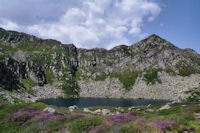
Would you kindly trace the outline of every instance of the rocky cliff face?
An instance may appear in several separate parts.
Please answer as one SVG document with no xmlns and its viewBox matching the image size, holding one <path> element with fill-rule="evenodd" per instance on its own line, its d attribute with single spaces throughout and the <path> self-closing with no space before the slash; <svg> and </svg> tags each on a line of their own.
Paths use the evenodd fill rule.
<svg viewBox="0 0 200 133">
<path fill-rule="evenodd" d="M 86 97 L 132 98 L 142 98 L 165 99 L 175 100 L 180 99 L 185 99 L 188 95 L 183 92 L 199 87 L 200 79 L 200 55 L 190 49 L 185 49 L 183 50 L 176 47 L 169 42 L 156 35 L 152 35 L 145 39 L 133 45 L 129 46 L 121 45 L 109 50 L 97 48 L 88 50 L 86 49 L 79 49 L 71 44 L 61 44 L 60 42 L 53 40 L 43 40 L 33 36 L 22 33 L 0 29 L 0 96 L 11 101 L 16 101 L 16 99 L 28 102 L 43 98 L 49 98 L 61 96 Z"/>
</svg>

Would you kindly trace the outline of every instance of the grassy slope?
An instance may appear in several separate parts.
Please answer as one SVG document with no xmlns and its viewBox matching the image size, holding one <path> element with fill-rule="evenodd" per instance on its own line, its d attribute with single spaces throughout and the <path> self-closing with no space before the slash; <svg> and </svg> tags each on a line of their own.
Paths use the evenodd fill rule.
<svg viewBox="0 0 200 133">
<path fill-rule="evenodd" d="M 69 132 L 78 133 L 85 132 L 83 133 L 91 132 L 89 133 L 102 132 L 112 132 L 117 130 L 121 133 L 137 133 L 142 132 L 147 133 L 159 133 L 166 132 L 175 133 L 180 132 L 185 130 L 187 131 L 200 132 L 200 119 L 195 118 L 195 113 L 200 113 L 200 107 L 199 103 L 191 103 L 173 104 L 172 108 L 165 110 L 159 111 L 157 110 L 162 106 L 160 105 L 149 107 L 137 107 L 129 111 L 128 108 L 122 108 L 125 110 L 120 112 L 117 108 L 105 107 L 114 112 L 118 111 L 121 113 L 119 115 L 109 116 L 95 115 L 83 112 L 82 109 L 72 112 L 69 111 L 68 108 L 61 108 L 50 106 L 56 109 L 60 113 L 54 114 L 44 112 L 41 110 L 48 106 L 42 103 L 23 104 L 19 104 L 9 105 L 2 102 L 0 104 L 0 132 L 22 132 L 26 133 L 45 132 Z M 91 107 L 90 110 L 95 110 L 101 107 Z M 148 108 L 154 110 L 154 112 L 147 112 Z"/>
</svg>

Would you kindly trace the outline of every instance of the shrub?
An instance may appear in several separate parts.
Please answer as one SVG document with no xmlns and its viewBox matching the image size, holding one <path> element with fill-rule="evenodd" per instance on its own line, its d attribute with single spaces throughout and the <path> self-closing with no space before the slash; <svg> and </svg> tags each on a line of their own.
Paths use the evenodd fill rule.
<svg viewBox="0 0 200 133">
<path fill-rule="evenodd" d="M 98 118 L 94 119 L 95 118 L 82 118 L 84 119 L 79 119 L 72 122 L 71 127 L 71 131 L 74 133 L 87 132 L 89 131 L 93 128 L 98 126 L 102 124 L 102 120 Z"/>
<path fill-rule="evenodd" d="M 45 74 L 47 82 L 48 83 L 53 84 L 55 76 L 54 78 L 54 76 L 52 72 L 47 71 Z"/>
<path fill-rule="evenodd" d="M 147 85 L 151 83 L 151 84 L 155 84 L 156 82 L 161 83 L 161 81 L 158 76 L 158 72 L 164 71 L 160 68 L 161 69 L 158 69 L 152 68 L 148 70 L 147 70 L 145 75 L 144 73 L 144 77 L 146 81 Z"/>
<path fill-rule="evenodd" d="M 117 123 L 129 122 L 130 121 L 134 119 L 137 119 L 139 117 L 135 116 L 134 116 L 128 113 L 123 113 L 125 114 L 119 114 L 108 117 L 107 120 L 110 121 Z"/>
<path fill-rule="evenodd" d="M 21 79 L 22 82 L 24 86 L 28 88 L 33 87 L 37 85 L 34 81 L 29 78 L 25 79 Z"/>
<path fill-rule="evenodd" d="M 106 129 L 107 130 L 111 127 L 107 126 L 109 125 L 104 124 L 100 125 L 89 131 L 89 133 L 97 133 L 102 132 L 100 133 L 105 132 L 106 133 Z"/>
<path fill-rule="evenodd" d="M 134 85 L 136 80 L 138 77 L 138 76 L 141 72 L 127 70 L 125 71 L 123 72 L 125 73 L 119 74 L 115 73 L 111 74 L 110 75 L 111 78 L 116 77 L 114 78 L 118 78 L 123 85 L 125 89 L 126 87 L 127 90 L 131 89 L 129 88 Z"/>
<path fill-rule="evenodd" d="M 177 127 L 178 125 L 175 121 L 165 120 L 159 120 L 154 123 L 154 127 L 160 129 L 161 131 L 165 131 L 165 130 L 169 129 L 169 130 L 174 127 Z"/>
<path fill-rule="evenodd" d="M 108 76 L 107 75 L 104 75 L 96 77 L 95 81 L 104 81 Z"/>
<path fill-rule="evenodd" d="M 190 95 L 186 100 L 189 102 L 199 102 L 200 100 L 200 89 L 199 88 L 195 88 L 189 91 L 184 92 L 187 94 L 191 94 Z"/>
<path fill-rule="evenodd" d="M 188 62 L 185 61 L 180 61 L 180 62 L 176 64 L 176 68 L 179 69 L 179 73 L 177 73 L 181 76 L 190 76 L 191 74 L 200 73 L 200 70 L 186 63 Z"/>
</svg>

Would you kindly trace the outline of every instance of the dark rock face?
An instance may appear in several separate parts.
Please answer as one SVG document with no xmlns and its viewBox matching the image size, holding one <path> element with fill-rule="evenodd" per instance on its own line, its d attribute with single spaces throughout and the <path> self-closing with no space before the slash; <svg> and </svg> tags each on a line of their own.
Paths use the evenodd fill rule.
<svg viewBox="0 0 200 133">
<path fill-rule="evenodd" d="M 20 84 L 19 79 L 15 73 L 8 69 L 6 65 L 0 62 L 0 87 L 8 90 L 17 90 L 18 88 L 18 86 L 16 85 Z"/>
<path fill-rule="evenodd" d="M 173 88 L 183 87 L 189 89 L 199 86 L 198 79 L 200 72 L 200 55 L 193 50 L 189 49 L 180 49 L 156 35 L 152 35 L 145 39 L 133 45 L 129 46 L 121 45 L 108 50 L 100 48 L 90 49 L 81 49 L 77 48 L 72 44 L 62 44 L 58 41 L 49 39 L 45 40 L 24 33 L 20 33 L 13 31 L 7 31 L 3 29 L 0 29 L 0 78 L 0 88 L 7 90 L 19 90 L 23 88 L 26 90 L 44 90 L 46 91 L 45 86 L 49 85 L 59 89 L 63 91 L 66 95 L 71 96 L 105 97 L 130 98 L 148 98 L 163 99 L 157 93 L 169 93 L 170 96 L 165 97 L 164 99 L 174 99 L 171 97 L 179 98 L 186 89 L 177 90 Z M 38 86 L 44 86 L 45 89 L 31 89 Z M 46 92 L 34 92 L 38 95 Z M 166 90 L 158 89 L 159 88 L 167 88 Z M 171 84 L 171 79 L 175 82 Z M 57 92 L 52 92 L 52 94 L 57 93 Z M 182 80 L 186 80 L 183 83 Z M 52 88 L 50 91 L 54 91 Z"/>
</svg>

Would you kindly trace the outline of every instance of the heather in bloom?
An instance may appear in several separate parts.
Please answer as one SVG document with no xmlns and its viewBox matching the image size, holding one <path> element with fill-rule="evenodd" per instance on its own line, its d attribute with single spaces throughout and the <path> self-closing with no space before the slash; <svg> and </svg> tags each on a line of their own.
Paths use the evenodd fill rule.
<svg viewBox="0 0 200 133">
<path fill-rule="evenodd" d="M 165 120 L 159 120 L 154 123 L 154 127 L 160 129 L 162 131 L 164 131 L 173 127 L 178 126 L 178 125 L 175 121 Z"/>
<path fill-rule="evenodd" d="M 43 121 L 47 121 L 53 119 L 57 118 L 56 117 L 54 114 L 43 112 L 45 113 L 43 113 L 37 117 L 39 119 Z"/>
<path fill-rule="evenodd" d="M 31 107 L 27 108 L 19 109 L 19 110 L 8 115 L 6 118 L 9 120 L 15 121 L 24 122 L 31 118 L 32 118 L 42 113 L 41 112 L 41 111 L 35 108 L 32 108 Z"/>
<path fill-rule="evenodd" d="M 149 122 L 149 120 L 143 119 L 139 120 L 137 122 L 138 125 L 143 125 L 148 122 Z"/>
<path fill-rule="evenodd" d="M 85 118 L 81 119 L 78 119 L 72 122 L 71 127 L 71 131 L 74 133 L 88 132 L 89 131 L 92 129 L 93 129 L 98 126 L 102 124 L 102 120 L 98 118 L 95 119 L 91 118 Z"/>
<path fill-rule="evenodd" d="M 2 103 L 0 103 L 0 108 L 4 106 L 4 104 Z"/>
<path fill-rule="evenodd" d="M 89 133 L 97 133 L 103 130 L 106 130 L 110 128 L 108 125 L 104 124 L 102 125 L 100 125 L 95 128 L 90 130 Z"/>
<path fill-rule="evenodd" d="M 78 114 L 74 115 L 70 115 L 64 116 L 66 115 L 60 115 L 56 116 L 56 120 L 60 121 L 64 121 L 62 122 L 66 121 L 64 122 L 69 121 L 70 121 L 83 117 L 85 117 L 85 115 L 81 114 Z"/>
<path fill-rule="evenodd" d="M 118 123 L 128 122 L 134 119 L 137 119 L 139 117 L 135 116 L 134 116 L 128 113 L 122 113 L 124 114 L 119 114 L 111 116 L 107 118 L 108 121 L 112 121 Z"/>
<path fill-rule="evenodd" d="M 189 106 L 191 107 L 187 107 L 184 109 L 189 110 L 200 110 L 200 107 Z"/>
</svg>

